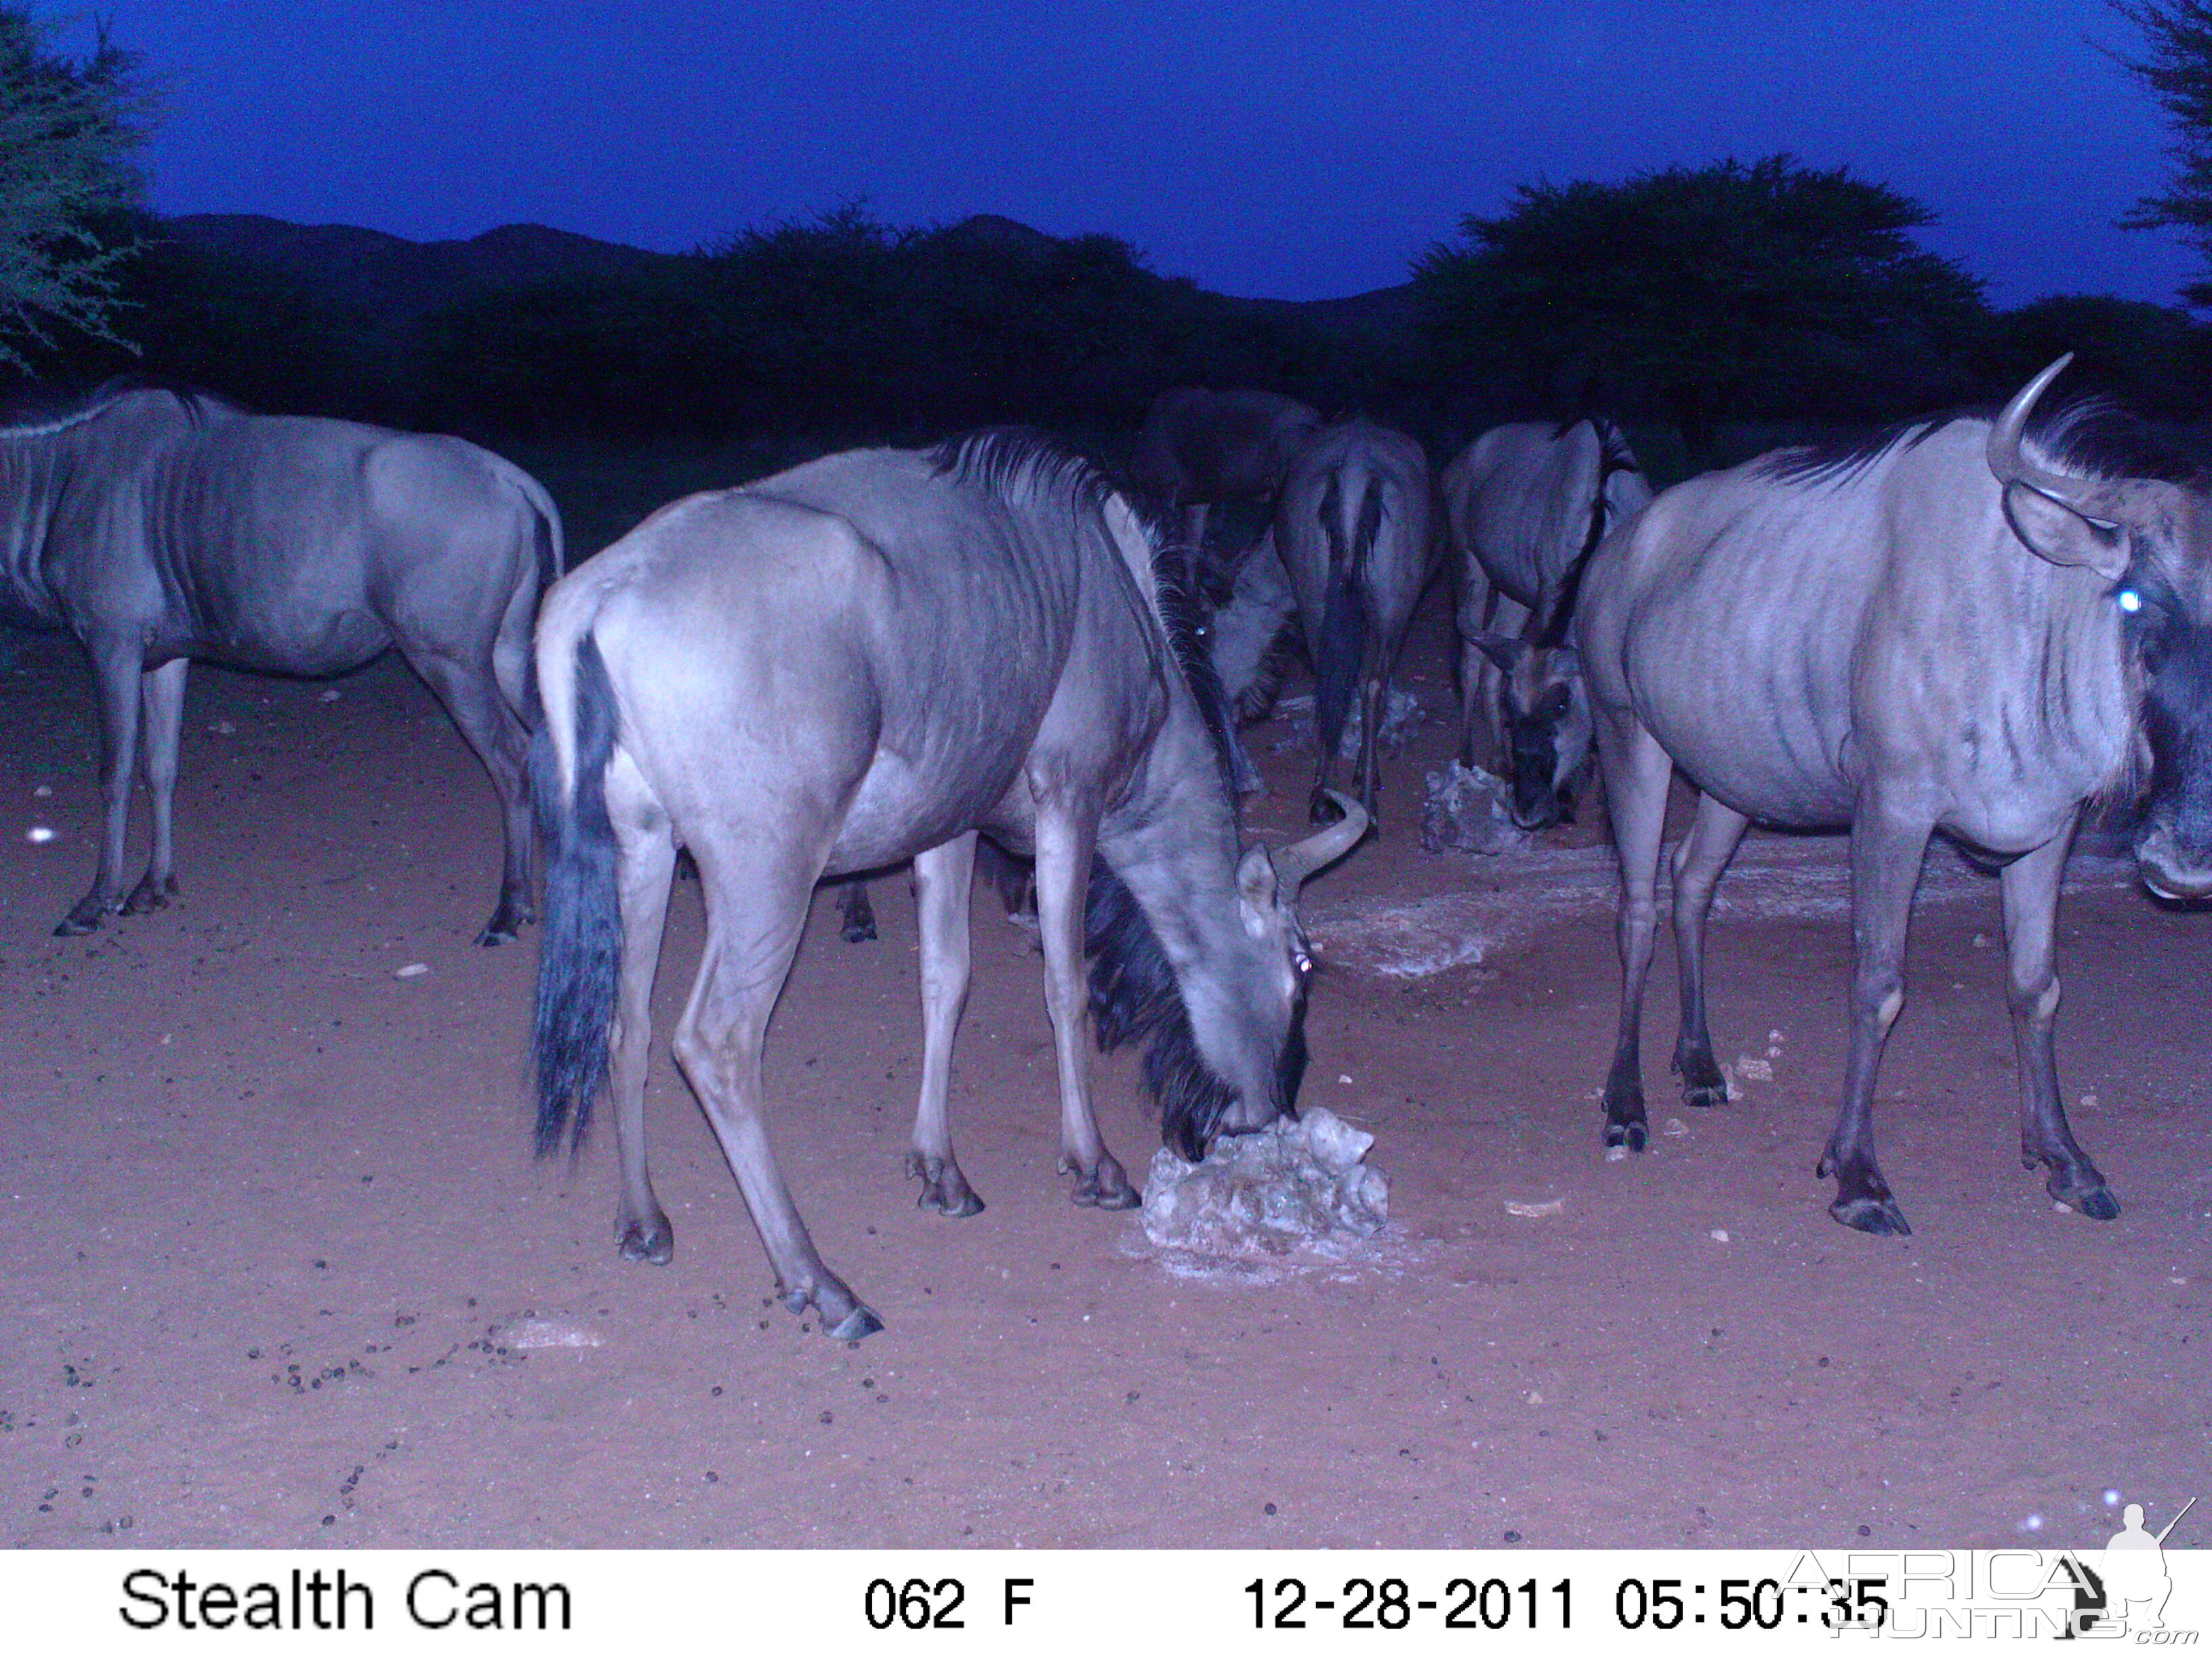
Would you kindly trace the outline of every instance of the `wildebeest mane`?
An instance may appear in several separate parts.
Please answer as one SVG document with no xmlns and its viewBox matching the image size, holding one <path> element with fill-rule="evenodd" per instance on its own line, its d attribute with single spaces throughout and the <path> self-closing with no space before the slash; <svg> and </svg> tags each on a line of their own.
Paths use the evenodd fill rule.
<svg viewBox="0 0 2212 1659">
<path fill-rule="evenodd" d="M 0 406 L 0 436 L 38 436 L 58 433 L 97 419 L 125 397 L 137 392 L 163 392 L 174 399 L 191 426 L 205 426 L 213 416 L 241 412 L 236 404 L 197 386 L 128 374 L 111 379 L 88 390 L 34 387 Z"/>
<path fill-rule="evenodd" d="M 2199 482 L 2204 471 L 2154 429 L 2106 398 L 2088 396 L 2031 416 L 2025 436 L 2057 471 L 2102 479 L 2148 479 L 2186 485 Z M 1844 483 L 1892 451 L 1912 448 L 1961 420 L 1993 421 L 1997 411 L 1986 407 L 1959 410 L 1897 422 L 1869 434 L 1779 449 L 1755 464 L 1760 474 L 1783 483 L 1816 487 Z"/>
<path fill-rule="evenodd" d="M 927 453 L 937 470 L 961 483 L 973 484 L 1006 502 L 1054 496 L 1064 498 L 1071 510 L 1100 512 L 1115 492 L 1111 481 L 1096 462 L 1065 441 L 1029 427 L 1008 426 L 978 429 L 947 439 Z"/>
</svg>

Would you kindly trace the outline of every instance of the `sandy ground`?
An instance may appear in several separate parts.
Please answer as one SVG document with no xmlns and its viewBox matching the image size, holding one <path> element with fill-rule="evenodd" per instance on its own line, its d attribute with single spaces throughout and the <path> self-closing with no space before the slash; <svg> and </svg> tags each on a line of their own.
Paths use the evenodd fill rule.
<svg viewBox="0 0 2212 1659">
<path fill-rule="evenodd" d="M 523 1037 L 535 951 L 471 944 L 495 896 L 496 823 L 489 786 L 426 693 L 394 662 L 326 688 L 195 671 L 179 810 L 183 902 L 76 940 L 49 934 L 90 876 L 96 808 L 86 679 L 64 642 L 9 638 L 0 676 L 0 1048 L 7 1340 L 0 1343 L 0 1535 L 16 1546 L 1576 1546 L 2099 1543 L 2115 1528 L 2108 1492 L 2165 1512 L 2212 1485 L 2206 1376 L 2212 1200 L 2205 988 L 2212 917 L 2160 912 L 2107 866 L 2083 871 L 2063 910 L 2062 1061 L 2075 1126 L 2126 1206 L 2112 1224 L 2058 1212 L 2019 1164 L 1995 886 L 1939 854 L 1915 927 L 1911 1001 L 1881 1081 L 1881 1146 L 1916 1237 L 1876 1241 L 1838 1227 L 1812 1169 L 1835 1107 L 1848 961 L 1838 843 L 1753 840 L 1714 930 L 1716 1036 L 1744 1092 L 1724 1110 L 1686 1113 L 1664 1077 L 1672 985 L 1654 994 L 1647 1058 L 1654 1151 L 1605 1163 L 1595 1100 L 1614 1018 L 1609 864 L 1588 822 L 1504 860 L 1424 854 L 1413 834 L 1422 775 L 1449 752 L 1444 721 L 1429 720 L 1386 769 L 1386 836 L 1309 890 L 1309 916 L 1329 959 L 1313 1001 L 1308 1095 L 1371 1131 L 1393 1184 L 1391 1226 L 1350 1260 L 1179 1276 L 1154 1257 L 1133 1218 L 1074 1209 L 1055 1173 L 1053 1070 L 1036 957 L 980 896 L 976 985 L 957 1063 L 955 1133 L 987 1212 L 957 1223 L 917 1211 L 900 1168 L 921 1055 L 913 910 L 902 878 L 878 884 L 882 942 L 845 946 L 821 902 L 769 1051 L 775 1143 L 819 1245 L 889 1324 L 850 1346 L 770 1305 L 767 1264 L 703 1119 L 664 1057 L 652 1090 L 657 1177 L 679 1234 L 672 1267 L 625 1267 L 612 1250 L 613 1170 L 605 1138 L 574 1169 L 528 1157 Z M 1134 1171 L 1158 1145 L 1128 1061 L 1102 1068 L 1108 1139 Z M 1309 761 L 1263 729 L 1254 744 L 1276 785 L 1257 822 L 1285 833 Z M 672 928 L 662 1030 L 696 953 L 698 897 L 685 887 Z M 1439 605 L 1411 659 L 1416 695 L 1444 707 Z"/>
</svg>

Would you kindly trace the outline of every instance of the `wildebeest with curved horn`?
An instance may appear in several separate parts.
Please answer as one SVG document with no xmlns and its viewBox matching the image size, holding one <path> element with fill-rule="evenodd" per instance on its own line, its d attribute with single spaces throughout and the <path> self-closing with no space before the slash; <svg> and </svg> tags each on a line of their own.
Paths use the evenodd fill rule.
<svg viewBox="0 0 2212 1659">
<path fill-rule="evenodd" d="M 176 892 L 171 823 L 187 671 L 190 661 L 316 678 L 356 670 L 394 645 L 428 684 L 492 776 L 503 814 L 505 862 L 498 905 L 479 939 L 495 945 L 532 917 L 531 821 L 527 787 L 530 630 L 541 590 L 561 572 L 561 520 L 541 485 L 507 461 L 465 441 L 319 418 L 253 416 L 204 392 L 112 384 L 58 412 L 0 430 L 0 622 L 70 631 L 89 655 L 99 703 L 105 827 L 95 881 L 55 930 L 66 936 L 94 929 L 106 913 L 158 909 Z M 130 787 L 141 742 L 154 818 L 150 866 L 126 898 L 124 885 Z"/>
<path fill-rule="evenodd" d="M 1234 579 L 1236 571 L 1214 569 L 1208 562 L 1206 544 L 1211 508 L 1230 503 L 1264 504 L 1273 498 L 1297 449 L 1322 423 L 1318 411 L 1291 397 L 1253 389 L 1223 391 L 1182 386 L 1161 392 L 1152 404 L 1133 447 L 1127 465 L 1131 483 L 1149 509 L 1176 526 L 1183 565 L 1182 581 L 1194 599 L 1203 600 Z"/>
<path fill-rule="evenodd" d="M 908 1172 L 922 1180 L 922 1206 L 963 1216 L 981 1207 L 956 1162 L 946 1115 L 951 1047 L 969 984 L 969 895 L 979 830 L 1036 860 L 1038 911 L 1060 1092 L 1062 1161 L 1079 1204 L 1126 1208 L 1138 1195 L 1100 1137 L 1088 1097 L 1085 931 L 1102 1042 L 1149 1038 L 1146 1069 L 1170 1145 L 1197 1158 L 1218 1134 L 1257 1129 L 1292 1108 L 1302 1069 L 1308 956 L 1293 906 L 1300 880 L 1351 847 L 1364 826 L 1358 814 L 1279 855 L 1243 844 L 1194 642 L 1168 627 L 1146 531 L 1089 465 L 1033 434 L 990 433 L 921 453 L 872 450 L 830 457 L 749 486 L 675 502 L 560 583 L 545 600 L 536 653 L 546 716 L 537 777 L 551 847 L 536 1031 L 540 1152 L 577 1139 L 604 1079 L 616 1118 L 623 1186 L 616 1231 L 624 1257 L 665 1262 L 674 1236 L 647 1178 L 642 1121 L 651 996 L 674 857 L 689 848 L 708 903 L 708 941 L 672 1046 L 731 1163 L 789 1307 L 814 1306 L 831 1334 L 857 1338 L 880 1322 L 817 1255 L 772 1158 L 763 1127 L 763 1039 L 821 876 L 914 859 L 919 898 L 925 1055 Z"/>
<path fill-rule="evenodd" d="M 1909 914 L 1927 842 L 1938 830 L 1999 861 L 2027 1166 L 2045 1165 L 2050 1194 L 2093 1218 L 2115 1217 L 2118 1204 L 2068 1126 L 2055 1070 L 2053 934 L 2063 867 L 2081 805 L 2133 787 L 2140 752 L 2151 760 L 2139 869 L 2158 894 L 2212 896 L 2212 498 L 2184 471 L 2159 463 L 2130 424 L 2082 406 L 2029 424 L 2063 358 L 2030 381 L 1998 417 L 1927 420 L 1851 452 L 1786 451 L 1671 489 L 1598 552 L 1584 579 L 1580 626 L 1621 874 L 1623 990 L 1618 1046 L 1605 1090 L 1606 1141 L 1640 1149 L 1647 1131 L 1638 1063 L 1639 1009 L 1656 921 L 1655 882 L 1669 771 L 1678 766 L 1701 793 L 1696 820 L 1673 854 L 1674 921 L 1683 988 L 1674 1066 L 1693 1106 L 1725 1097 L 1705 1021 L 1702 935 L 1714 885 L 1748 821 L 1850 831 L 1856 978 L 1841 1114 L 1818 1168 L 1838 1184 L 1831 1213 L 1865 1232 L 1910 1231 L 1875 1158 L 1871 1109 L 1880 1053 L 1905 1001 L 1902 967 Z"/>
<path fill-rule="evenodd" d="M 1330 780 L 1355 690 L 1363 714 L 1356 793 L 1370 816 L 1376 815 L 1381 730 L 1390 676 L 1417 602 L 1433 570 L 1431 477 L 1425 452 L 1410 435 L 1352 418 L 1323 428 L 1298 450 L 1277 498 L 1273 541 L 1291 581 L 1316 678 L 1316 721 L 1321 747 L 1311 809 L 1316 820 L 1326 815 Z"/>
<path fill-rule="evenodd" d="M 1622 432 L 1608 418 L 1586 417 L 1566 422 L 1516 422 L 1486 430 L 1447 466 L 1440 476 L 1441 507 L 1453 562 L 1462 702 L 1461 760 L 1472 768 L 1495 756 L 1512 789 L 1510 811 L 1519 827 L 1534 831 L 1558 823 L 1570 808 L 1569 785 L 1591 750 L 1590 718 L 1579 657 L 1568 640 L 1581 573 L 1607 533 L 1648 504 L 1652 492 Z"/>
</svg>

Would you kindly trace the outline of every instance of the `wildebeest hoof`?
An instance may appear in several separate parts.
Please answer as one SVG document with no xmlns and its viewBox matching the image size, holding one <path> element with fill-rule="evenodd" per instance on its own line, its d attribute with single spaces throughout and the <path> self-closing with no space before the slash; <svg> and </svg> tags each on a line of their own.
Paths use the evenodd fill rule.
<svg viewBox="0 0 2212 1659">
<path fill-rule="evenodd" d="M 984 1202 L 972 1189 L 954 1159 L 930 1158 L 918 1152 L 908 1152 L 906 1166 L 908 1176 L 924 1183 L 916 1207 L 937 1212 L 956 1219 L 973 1215 L 985 1209 Z"/>
<path fill-rule="evenodd" d="M 158 883 L 149 872 L 133 890 L 121 908 L 122 915 L 137 915 L 167 908 L 172 897 L 178 896 L 179 890 L 173 875 Z"/>
<path fill-rule="evenodd" d="M 88 915 L 80 908 L 67 915 L 54 930 L 54 936 L 65 938 L 81 936 L 97 930 L 102 924 L 103 912 L 96 908 Z"/>
<path fill-rule="evenodd" d="M 854 944 L 875 941 L 879 938 L 872 915 L 864 918 L 854 918 L 846 921 L 841 931 L 841 936 L 845 942 Z"/>
<path fill-rule="evenodd" d="M 1123 1211 L 1139 1206 L 1142 1198 L 1131 1184 L 1124 1170 L 1111 1154 L 1103 1152 L 1095 1168 L 1085 1170 L 1073 1158 L 1064 1157 L 1060 1165 L 1063 1173 L 1075 1172 L 1079 1177 L 1071 1194 L 1071 1200 L 1079 1206 Z"/>
<path fill-rule="evenodd" d="M 626 1261 L 664 1267 L 672 1260 L 674 1243 L 672 1224 L 665 1214 L 656 1211 L 648 1222 L 626 1218 L 617 1222 L 617 1235 L 620 1256 Z"/>
<path fill-rule="evenodd" d="M 1726 1104 L 1729 1097 L 1727 1081 L 1709 1052 L 1691 1051 L 1676 1054 L 1671 1067 L 1681 1082 L 1684 1105 L 1706 1110 Z"/>
<path fill-rule="evenodd" d="M 1829 1206 L 1831 1216 L 1850 1228 L 1875 1236 L 1911 1237 L 1911 1230 L 1892 1198 L 1866 1195 L 1847 1198 L 1839 1196 Z"/>
<path fill-rule="evenodd" d="M 1624 1146 L 1632 1152 L 1641 1152 L 1646 1149 L 1648 1139 L 1648 1127 L 1646 1120 L 1640 1117 L 1632 1121 L 1619 1121 L 1610 1120 L 1605 1124 L 1604 1143 L 1608 1149 Z"/>
<path fill-rule="evenodd" d="M 2106 1221 L 2117 1219 L 2120 1212 L 2120 1206 L 2116 1198 L 2100 1181 L 2090 1185 L 2069 1184 L 2055 1174 L 2046 1183 L 2046 1190 L 2055 1200 L 2066 1204 L 2090 1218 Z"/>
<path fill-rule="evenodd" d="M 858 1340 L 884 1329 L 883 1321 L 864 1304 L 856 1304 L 852 1312 L 834 1326 L 827 1328 L 827 1334 L 835 1339 L 843 1340 Z"/>
<path fill-rule="evenodd" d="M 538 920 L 534 910 L 526 906 L 513 906 L 502 905 L 477 936 L 477 944 L 488 948 L 517 941 L 520 927 Z"/>
</svg>

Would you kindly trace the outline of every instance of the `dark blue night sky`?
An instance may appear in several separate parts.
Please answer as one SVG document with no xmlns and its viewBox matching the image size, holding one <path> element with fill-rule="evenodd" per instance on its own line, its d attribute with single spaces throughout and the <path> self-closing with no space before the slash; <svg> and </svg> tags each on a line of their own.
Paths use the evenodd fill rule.
<svg viewBox="0 0 2212 1659">
<path fill-rule="evenodd" d="M 1520 181 L 1617 179 L 1641 168 L 1784 151 L 1897 185 L 1940 214 L 1926 243 L 1988 278 L 1999 304 L 2070 290 L 2169 301 L 2193 262 L 2168 236 L 2118 232 L 2113 219 L 2162 179 L 2165 131 L 2153 100 L 2093 43 L 2135 44 L 2102 1 L 1891 0 L 1612 0 L 1607 3 L 1009 3 L 733 4 L 663 0 L 105 0 L 115 35 L 167 76 L 173 111 L 150 151 L 156 205 L 167 211 L 237 210 L 441 239 L 527 220 L 668 251 L 859 198 L 888 222 L 923 224 L 996 211 L 1059 234 L 1108 230 L 1138 245 L 1158 269 L 1229 293 L 1311 299 L 1389 285 L 1466 211 L 1496 211 Z"/>
</svg>

